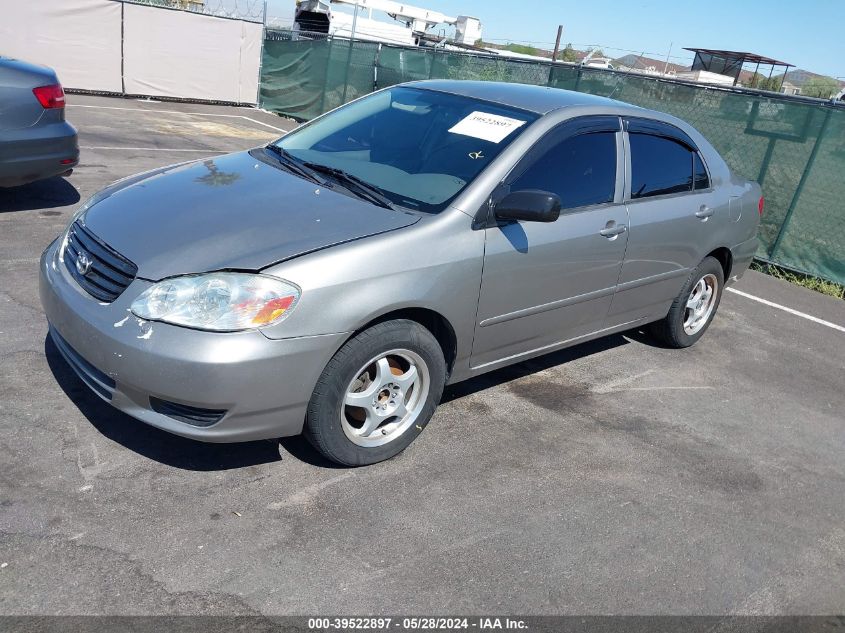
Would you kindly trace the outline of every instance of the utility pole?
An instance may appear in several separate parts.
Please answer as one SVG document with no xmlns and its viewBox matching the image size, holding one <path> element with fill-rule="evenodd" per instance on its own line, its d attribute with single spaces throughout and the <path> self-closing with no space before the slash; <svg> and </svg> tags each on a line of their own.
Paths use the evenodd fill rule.
<svg viewBox="0 0 845 633">
<path fill-rule="evenodd" d="M 667 53 L 666 62 L 665 62 L 663 74 L 666 75 L 668 72 L 668 66 L 671 53 L 673 46 L 673 42 L 670 42 L 669 52 Z"/>
<path fill-rule="evenodd" d="M 346 65 L 346 69 L 341 104 L 346 103 L 346 98 L 347 94 L 352 53 L 353 48 L 357 22 L 358 12 L 359 5 L 355 4 L 353 17 L 351 34 L 349 42 L 349 48 Z"/>
<path fill-rule="evenodd" d="M 359 8 L 357 4 L 355 4 L 352 24 L 351 31 L 351 35 L 350 40 L 354 40 L 356 31 L 357 20 L 358 14 L 358 8 Z"/>
<path fill-rule="evenodd" d="M 563 30 L 563 25 L 559 25 L 558 27 L 555 45 L 552 57 L 552 61 L 555 62 L 558 54 Z"/>
</svg>

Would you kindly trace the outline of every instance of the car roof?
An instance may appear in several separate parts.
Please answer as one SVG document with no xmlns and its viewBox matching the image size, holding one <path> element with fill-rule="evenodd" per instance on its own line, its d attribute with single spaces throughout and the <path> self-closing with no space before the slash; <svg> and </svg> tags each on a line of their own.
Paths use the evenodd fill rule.
<svg viewBox="0 0 845 633">
<path fill-rule="evenodd" d="M 451 80 L 427 80 L 404 84 L 414 87 L 480 99 L 521 109 L 543 115 L 561 108 L 571 106 L 588 106 L 592 105 L 618 108 L 621 113 L 630 111 L 641 116 L 648 111 L 638 107 L 608 98 L 572 91 L 535 85 L 485 81 Z"/>
</svg>

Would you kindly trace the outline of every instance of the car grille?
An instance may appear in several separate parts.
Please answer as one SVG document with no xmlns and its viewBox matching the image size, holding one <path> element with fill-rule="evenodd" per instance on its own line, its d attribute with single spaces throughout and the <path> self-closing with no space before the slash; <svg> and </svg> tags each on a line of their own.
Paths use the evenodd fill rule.
<svg viewBox="0 0 845 633">
<path fill-rule="evenodd" d="M 151 408 L 156 412 L 167 416 L 177 420 L 194 426 L 205 427 L 211 426 L 220 420 L 226 414 L 227 410 L 219 410 L 205 409 L 177 403 L 153 397 L 149 398 Z"/>
<path fill-rule="evenodd" d="M 50 327 L 49 331 L 57 349 L 74 371 L 89 388 L 104 399 L 111 401 L 116 384 L 113 379 L 95 367 L 75 351 L 58 333 L 54 328 Z"/>
<path fill-rule="evenodd" d="M 104 243 L 78 220 L 70 226 L 64 257 L 64 262 L 68 271 L 86 292 L 100 301 L 109 303 L 115 300 L 132 281 L 137 273 L 137 266 Z"/>
</svg>

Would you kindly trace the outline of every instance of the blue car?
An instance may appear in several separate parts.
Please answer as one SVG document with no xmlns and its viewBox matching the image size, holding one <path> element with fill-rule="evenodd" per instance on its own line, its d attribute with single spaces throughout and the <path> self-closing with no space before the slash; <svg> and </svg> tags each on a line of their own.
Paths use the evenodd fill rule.
<svg viewBox="0 0 845 633">
<path fill-rule="evenodd" d="M 0 56 L 0 187 L 12 187 L 59 175 L 69 175 L 79 161 L 77 130 L 65 120 L 65 97 L 63 89 L 54 71 L 50 68 Z"/>
</svg>

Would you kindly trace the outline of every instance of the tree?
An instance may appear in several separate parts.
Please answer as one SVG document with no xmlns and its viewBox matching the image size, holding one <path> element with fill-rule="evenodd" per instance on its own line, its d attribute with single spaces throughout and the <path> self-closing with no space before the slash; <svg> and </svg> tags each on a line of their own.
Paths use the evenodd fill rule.
<svg viewBox="0 0 845 633">
<path fill-rule="evenodd" d="M 835 79 L 828 77 L 821 76 L 812 78 L 801 87 L 801 94 L 807 96 L 829 99 L 834 94 L 840 90 L 839 84 Z"/>
<path fill-rule="evenodd" d="M 744 82 L 743 81 L 743 86 L 748 88 L 752 88 L 765 89 L 761 87 L 762 82 L 765 81 L 765 77 L 759 73 L 756 72 L 752 74 L 750 79 Z"/>
<path fill-rule="evenodd" d="M 531 46 L 511 43 L 509 43 L 505 48 L 506 50 L 517 53 L 522 54 L 535 56 L 539 56 L 539 50 Z"/>
<path fill-rule="evenodd" d="M 571 44 L 572 43 L 568 43 L 560 55 L 560 59 L 565 62 L 578 62 L 578 56 Z"/>
<path fill-rule="evenodd" d="M 775 76 L 768 78 L 764 78 L 757 83 L 756 87 L 761 90 L 765 90 L 775 92 L 779 92 L 783 78 L 782 76 Z"/>
<path fill-rule="evenodd" d="M 777 92 L 780 88 L 782 76 L 773 77 L 769 78 L 759 73 L 755 72 L 750 79 L 742 83 L 744 87 Z"/>
<path fill-rule="evenodd" d="M 203 166 L 207 169 L 209 173 L 203 176 L 197 177 L 193 180 L 209 186 L 227 186 L 232 184 L 242 176 L 236 172 L 228 172 L 220 171 L 213 159 L 209 159 L 203 162 Z"/>
</svg>

